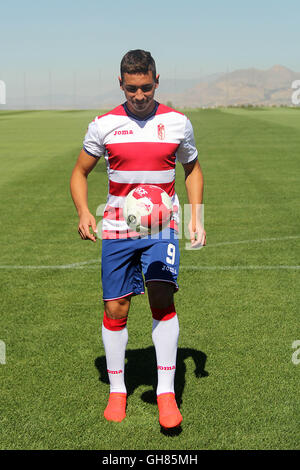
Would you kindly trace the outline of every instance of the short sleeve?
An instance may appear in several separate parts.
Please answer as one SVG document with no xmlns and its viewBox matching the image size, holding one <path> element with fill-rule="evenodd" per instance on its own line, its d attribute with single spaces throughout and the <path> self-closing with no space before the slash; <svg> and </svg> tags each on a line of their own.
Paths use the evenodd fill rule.
<svg viewBox="0 0 300 470">
<path fill-rule="evenodd" d="M 176 157 L 178 161 L 184 164 L 192 161 L 197 158 L 198 154 L 195 144 L 193 128 L 191 122 L 187 117 L 186 124 L 184 134 L 184 138 L 180 144 L 176 153 Z"/>
<path fill-rule="evenodd" d="M 86 152 L 90 155 L 96 157 L 94 158 L 99 158 L 105 153 L 105 149 L 101 141 L 97 127 L 96 119 L 89 124 L 83 143 L 83 147 Z"/>
</svg>

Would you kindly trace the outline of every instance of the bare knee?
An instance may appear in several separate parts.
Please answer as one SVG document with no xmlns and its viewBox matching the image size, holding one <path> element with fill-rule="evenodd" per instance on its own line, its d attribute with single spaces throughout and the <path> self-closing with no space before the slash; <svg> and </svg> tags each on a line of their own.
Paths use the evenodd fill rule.
<svg viewBox="0 0 300 470">
<path fill-rule="evenodd" d="M 130 297 L 126 297 L 124 298 L 107 301 L 104 302 L 104 306 L 107 317 L 113 319 L 117 319 L 127 317 L 128 315 L 130 304 Z"/>
</svg>

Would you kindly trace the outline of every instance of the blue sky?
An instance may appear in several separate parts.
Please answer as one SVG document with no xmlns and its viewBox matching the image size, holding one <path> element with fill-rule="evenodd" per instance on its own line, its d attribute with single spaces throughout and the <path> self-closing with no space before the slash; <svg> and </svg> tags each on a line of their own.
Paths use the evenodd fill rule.
<svg viewBox="0 0 300 470">
<path fill-rule="evenodd" d="M 47 81 L 50 75 L 63 90 L 63 81 L 77 74 L 81 81 L 86 77 L 92 77 L 106 86 L 115 85 L 121 58 L 129 49 L 140 48 L 151 50 L 162 78 L 196 78 L 207 74 L 251 67 L 266 69 L 275 64 L 280 64 L 300 72 L 300 2 L 296 0 L 248 0 L 184 0 L 153 0 L 146 2 L 135 0 L 122 1 L 82 0 L 35 0 L 17 0 L 3 3 L 0 10 L 0 78 L 17 88 L 18 78 L 22 77 L 34 88 Z"/>
</svg>

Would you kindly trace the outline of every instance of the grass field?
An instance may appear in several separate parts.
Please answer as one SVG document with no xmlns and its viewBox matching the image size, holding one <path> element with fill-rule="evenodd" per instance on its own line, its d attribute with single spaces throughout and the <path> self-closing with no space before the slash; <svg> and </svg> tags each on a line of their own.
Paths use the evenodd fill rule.
<svg viewBox="0 0 300 470">
<path fill-rule="evenodd" d="M 103 415 L 109 390 L 101 339 L 102 297 L 100 278 L 100 241 L 95 244 L 81 241 L 77 233 L 77 216 L 69 194 L 69 178 L 88 124 L 99 111 L 0 111 L 1 283 L 1 310 L 0 339 L 6 344 L 6 364 L 0 364 L 1 387 L 0 414 L 0 449 L 82 449 L 125 450 L 276 449 L 299 449 L 299 385 L 300 365 L 292 362 L 293 342 L 300 339 L 299 318 L 300 293 L 299 227 L 300 109 L 242 109 L 196 110 L 187 112 L 193 124 L 205 179 L 205 226 L 207 233 L 207 247 L 195 252 L 184 250 L 186 240 L 181 240 L 181 266 L 176 304 L 180 322 L 180 333 L 176 380 L 176 394 L 184 420 L 178 433 L 168 434 L 160 430 L 154 392 L 156 383 L 155 357 L 151 337 L 151 316 L 145 295 L 133 299 L 128 323 L 129 337 L 126 371 L 128 394 L 127 418 L 120 424 L 105 422 Z M 104 162 L 100 161 L 89 177 L 89 206 L 93 213 L 106 200 L 107 182 Z M 178 166 L 176 188 L 182 204 L 186 202 L 182 167 Z"/>
</svg>

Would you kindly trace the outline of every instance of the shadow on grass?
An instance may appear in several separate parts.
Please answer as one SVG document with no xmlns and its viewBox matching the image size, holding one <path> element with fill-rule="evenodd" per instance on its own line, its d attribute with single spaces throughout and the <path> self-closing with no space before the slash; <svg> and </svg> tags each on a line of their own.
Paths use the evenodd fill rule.
<svg viewBox="0 0 300 470">
<path fill-rule="evenodd" d="M 131 350 L 129 348 L 126 352 L 125 379 L 128 396 L 132 395 L 137 388 L 141 385 L 148 385 L 152 388 L 142 393 L 141 398 L 144 402 L 152 404 L 157 404 L 156 397 L 157 375 L 155 350 L 153 346 L 147 348 Z M 205 365 L 207 357 L 203 352 L 188 348 L 178 348 L 177 355 L 175 382 L 175 393 L 177 402 L 179 409 L 182 402 L 182 397 L 186 380 L 186 369 L 185 360 L 190 357 L 194 360 L 195 368 L 194 373 L 197 378 L 207 377 L 209 374 L 205 369 Z M 95 365 L 100 375 L 99 380 L 106 384 L 109 384 L 105 355 L 95 359 Z M 170 430 L 165 430 L 162 428 L 161 432 L 169 436 L 178 435 L 181 431 L 181 427 Z"/>
</svg>

